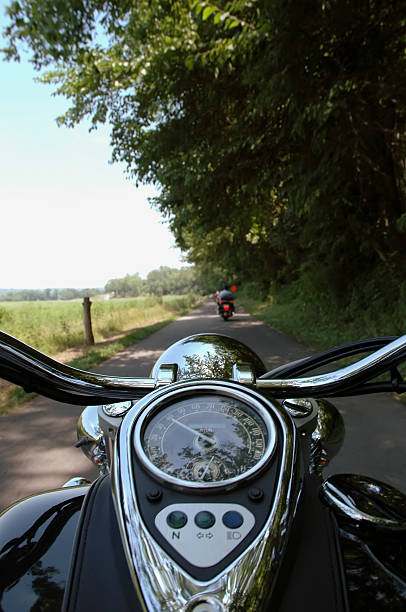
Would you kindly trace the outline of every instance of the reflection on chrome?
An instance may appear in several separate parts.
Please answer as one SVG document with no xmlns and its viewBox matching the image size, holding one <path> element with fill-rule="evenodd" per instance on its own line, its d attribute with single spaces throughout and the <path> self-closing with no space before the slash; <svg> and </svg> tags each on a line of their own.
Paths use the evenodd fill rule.
<svg viewBox="0 0 406 612">
<path fill-rule="evenodd" d="M 177 610 L 189 612 L 191 603 L 198 597 L 215 598 L 227 610 L 241 610 L 252 611 L 265 610 L 269 601 L 287 541 L 300 490 L 300 477 L 297 467 L 296 432 L 291 419 L 278 405 L 268 404 L 273 418 L 278 422 L 282 432 L 282 455 L 274 502 L 267 520 L 261 532 L 242 554 L 217 576 L 206 582 L 199 582 L 174 562 L 152 537 L 141 519 L 137 503 L 132 467 L 131 446 L 136 415 L 129 413 L 124 419 L 116 445 L 113 472 L 113 494 L 128 563 L 136 589 L 141 592 L 148 610 L 161 611 Z M 226 391 L 237 387 L 232 383 L 216 383 Z M 193 383 L 184 383 L 185 387 Z"/>
<path fill-rule="evenodd" d="M 314 400 L 312 403 L 312 400 L 307 398 L 297 398 L 293 399 L 287 399 L 282 402 L 283 407 L 288 411 L 290 415 L 294 418 L 302 419 L 311 415 L 314 409 Z"/>
<path fill-rule="evenodd" d="M 7 379 L 12 373 L 14 383 L 31 389 L 58 400 L 80 405 L 87 403 L 96 404 L 115 400 L 133 399 L 144 395 L 155 388 L 155 382 L 153 378 L 136 378 L 112 376 L 81 370 L 59 362 L 0 330 L 0 351 L 2 358 L 2 364 L 7 366 Z"/>
<path fill-rule="evenodd" d="M 90 461 L 96 465 L 99 470 L 100 474 L 106 474 L 109 470 L 103 433 L 100 427 L 97 406 L 87 406 L 82 412 L 79 418 L 77 428 L 77 435 L 78 441 L 76 446 L 81 448 L 83 452 Z"/>
<path fill-rule="evenodd" d="M 330 402 L 324 399 L 311 400 L 317 404 L 317 424 L 315 429 L 312 434 L 313 440 L 317 439 L 321 441 L 322 444 L 329 445 L 329 450 L 330 456 L 333 450 L 335 455 L 338 452 L 339 448 L 343 441 L 345 433 L 344 420 L 337 408 Z"/>
<path fill-rule="evenodd" d="M 324 502 L 340 515 L 353 522 L 366 527 L 379 528 L 397 532 L 406 532 L 406 495 L 386 484 L 369 477 L 350 474 L 336 474 L 326 479 L 321 488 L 321 496 Z"/>
<path fill-rule="evenodd" d="M 246 384 L 251 385 L 255 383 L 255 375 L 252 369 L 251 364 L 247 363 L 234 363 L 232 370 L 232 376 L 233 380 L 242 384 Z"/>
<path fill-rule="evenodd" d="M 162 363 L 155 371 L 155 385 L 156 387 L 167 385 L 172 383 L 176 381 L 177 376 L 177 372 L 178 368 L 176 363 Z"/>
<path fill-rule="evenodd" d="M 243 480 L 245 481 L 263 469 L 271 458 L 276 446 L 276 431 L 274 422 L 262 403 L 239 387 L 230 383 L 225 385 L 209 381 L 196 385 L 192 382 L 170 388 L 165 395 L 165 404 L 160 395 L 150 400 L 146 399 L 141 403 L 145 407 L 135 427 L 135 449 L 138 458 L 145 468 L 159 480 L 168 482 L 178 487 L 182 487 L 199 489 L 233 487 Z M 205 439 L 208 445 L 205 452 L 213 452 L 220 465 L 224 466 L 225 472 L 219 470 L 219 479 L 211 480 L 193 479 L 193 472 L 188 471 L 186 467 L 191 459 L 205 459 L 205 454 L 198 445 L 198 438 Z M 191 401 L 193 406 L 200 405 L 202 411 L 212 416 L 212 425 L 215 430 L 218 422 L 223 426 L 222 435 L 211 437 L 171 417 L 177 412 L 193 419 L 193 409 L 188 416 L 188 408 Z M 176 435 L 176 431 L 169 434 L 170 426 L 167 426 L 166 435 L 160 440 L 160 449 L 152 453 L 147 450 L 152 447 L 148 441 L 153 437 L 157 438 L 164 427 L 161 423 L 166 419 L 175 423 L 178 427 L 195 436 L 195 446 L 191 446 L 190 435 Z M 258 430 L 255 439 L 259 444 L 253 445 L 254 434 L 248 444 L 248 426 L 242 427 L 235 416 L 227 410 L 227 404 L 231 404 L 231 408 L 250 416 L 254 428 Z M 172 438 L 167 451 L 164 449 L 166 436 Z M 246 466 L 242 472 L 238 469 L 242 465 Z M 210 405 L 212 412 L 207 412 Z M 164 466 L 156 467 L 164 462 Z M 150 435 L 156 430 L 155 436 Z"/>
<path fill-rule="evenodd" d="M 111 417 L 119 417 L 124 416 L 133 405 L 135 403 L 132 401 L 125 401 L 121 402 L 106 404 L 102 406 L 103 412 L 107 415 Z"/>
<path fill-rule="evenodd" d="M 100 442 L 102 440 L 103 434 L 99 424 L 98 414 L 98 410 L 97 406 L 87 406 L 82 412 L 78 420 L 77 429 L 77 437 L 79 441 L 82 437 L 86 437 L 89 441 L 89 442 L 96 443 Z"/>
<path fill-rule="evenodd" d="M 195 378 L 227 379 L 231 380 L 233 376 L 233 366 L 241 363 L 241 370 L 245 369 L 243 364 L 249 364 L 254 376 L 258 377 L 266 372 L 265 366 L 256 354 L 244 344 L 230 337 L 217 334 L 197 334 L 183 339 L 170 346 L 160 357 L 153 367 L 151 375 L 155 379 L 162 364 L 177 364 L 177 380 L 183 380 Z"/>
<path fill-rule="evenodd" d="M 186 612 L 224 612 L 225 609 L 221 602 L 216 598 L 211 596 L 200 596 L 200 595 L 190 601 L 186 608 Z"/>
<path fill-rule="evenodd" d="M 77 487 L 80 486 L 92 484 L 90 480 L 84 477 L 78 476 L 74 477 L 73 477 L 67 481 L 62 485 L 62 489 L 63 488 Z"/>
<path fill-rule="evenodd" d="M 6 379 L 57 400 L 79 405 L 88 404 L 100 404 L 141 398 L 155 389 L 160 366 L 164 364 L 177 364 L 177 380 L 196 378 L 233 380 L 233 365 L 251 363 L 258 390 L 267 389 L 279 397 L 319 397 L 350 390 L 352 386 L 372 379 L 403 360 L 406 355 L 406 334 L 354 364 L 330 373 L 307 377 L 286 379 L 272 379 L 262 378 L 265 374 L 264 364 L 254 352 L 243 344 L 229 337 L 216 334 L 198 334 L 177 342 L 164 352 L 154 366 L 151 378 L 129 378 L 105 375 L 79 370 L 50 358 L 6 333 L 0 331 L 0 351 Z M 164 369 L 163 384 L 167 384 L 172 374 Z"/>
</svg>

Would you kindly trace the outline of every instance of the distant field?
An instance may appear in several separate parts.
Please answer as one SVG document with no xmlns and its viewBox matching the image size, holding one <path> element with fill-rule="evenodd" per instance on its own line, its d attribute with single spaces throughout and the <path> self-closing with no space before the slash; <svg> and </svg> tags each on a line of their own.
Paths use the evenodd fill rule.
<svg viewBox="0 0 406 612">
<path fill-rule="evenodd" d="M 67 301 L 0 302 L 0 329 L 14 336 L 48 355 L 55 355 L 67 349 L 85 344 L 85 336 L 83 322 L 83 309 L 81 300 Z M 96 342 L 106 340 L 115 334 L 161 321 L 171 315 L 185 312 L 193 303 L 191 296 L 164 296 L 163 298 L 147 297 L 108 300 L 108 301 L 94 299 L 91 309 L 93 331 Z"/>
</svg>

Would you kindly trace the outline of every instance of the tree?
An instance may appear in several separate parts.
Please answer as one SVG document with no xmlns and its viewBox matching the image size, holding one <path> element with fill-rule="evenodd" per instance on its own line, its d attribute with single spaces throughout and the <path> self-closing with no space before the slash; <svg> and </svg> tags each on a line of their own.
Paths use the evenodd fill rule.
<svg viewBox="0 0 406 612">
<path fill-rule="evenodd" d="M 138 181 L 153 182 L 162 188 L 155 204 L 167 218 L 178 243 L 207 276 L 212 268 L 219 274 L 267 283 L 301 278 L 308 291 L 341 299 L 359 286 L 374 269 L 379 277 L 404 279 L 406 260 L 404 233 L 406 229 L 405 179 L 405 78 L 404 38 L 405 34 L 405 0 L 371 0 L 359 4 L 346 0 L 288 2 L 280 0 L 216 1 L 144 0 L 134 3 L 123 0 L 22 0 L 10 3 L 7 58 L 18 58 L 18 44 L 28 44 L 36 68 L 53 68 L 41 78 L 56 85 L 58 93 L 70 99 L 71 107 L 59 121 L 70 126 L 89 116 L 94 127 L 107 120 L 112 127 L 113 160 L 126 162 L 129 173 Z"/>
<path fill-rule="evenodd" d="M 195 268 L 191 266 L 178 269 L 172 268 L 162 265 L 159 269 L 153 270 L 149 273 L 146 280 L 141 279 L 138 274 L 128 275 L 122 278 L 110 279 L 106 285 L 105 290 L 114 294 L 114 297 L 134 297 L 143 294 L 150 294 L 160 296 L 170 294 L 202 293 L 207 292 L 200 279 Z"/>
<path fill-rule="evenodd" d="M 127 274 L 124 278 L 112 279 L 107 282 L 105 287 L 105 291 L 112 294 L 116 297 L 135 297 L 140 295 L 144 292 L 145 288 L 145 283 L 138 273 L 131 275 Z"/>
</svg>

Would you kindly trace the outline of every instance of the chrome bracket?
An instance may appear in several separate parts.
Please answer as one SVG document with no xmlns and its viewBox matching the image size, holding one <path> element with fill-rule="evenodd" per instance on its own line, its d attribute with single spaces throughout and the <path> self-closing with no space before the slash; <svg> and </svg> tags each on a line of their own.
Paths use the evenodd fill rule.
<svg viewBox="0 0 406 612">
<path fill-rule="evenodd" d="M 155 376 L 155 387 L 160 387 L 168 385 L 176 381 L 178 369 L 176 362 L 172 364 L 160 364 Z"/>
<path fill-rule="evenodd" d="M 235 363 L 233 366 L 232 373 L 233 377 L 232 380 L 239 383 L 249 385 L 255 385 L 255 375 L 250 364 L 248 363 Z"/>
<path fill-rule="evenodd" d="M 106 404 L 102 406 L 102 409 L 105 414 L 111 417 L 121 417 L 125 415 L 130 409 L 133 405 L 135 401 L 126 401 L 114 403 Z"/>
</svg>

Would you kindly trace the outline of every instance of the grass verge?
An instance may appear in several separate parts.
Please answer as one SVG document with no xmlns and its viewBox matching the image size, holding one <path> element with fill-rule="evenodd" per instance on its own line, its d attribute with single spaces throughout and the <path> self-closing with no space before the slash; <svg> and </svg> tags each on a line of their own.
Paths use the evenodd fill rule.
<svg viewBox="0 0 406 612">
<path fill-rule="evenodd" d="M 261 301 L 247 296 L 239 296 L 239 301 L 248 312 L 272 327 L 287 334 L 314 352 L 322 351 L 335 346 L 370 337 L 390 335 L 397 335 L 402 333 L 399 329 L 390 327 L 390 319 L 377 326 L 375 321 L 353 316 L 347 312 L 340 312 L 332 307 L 329 312 L 310 302 L 307 303 L 302 299 L 288 291 L 278 296 Z M 359 359 L 364 355 L 360 355 L 335 363 L 334 367 L 339 368 Z M 400 394 L 392 393 L 394 398 L 406 404 L 406 393 Z M 405 379 L 406 377 L 406 364 L 402 364 L 399 369 Z"/>
<path fill-rule="evenodd" d="M 379 327 L 367 321 L 335 308 L 321 308 L 321 306 L 286 293 L 262 301 L 243 296 L 239 300 L 246 310 L 269 325 L 293 337 L 299 342 L 314 351 L 321 351 L 342 344 L 362 339 L 364 338 L 400 334 L 399 330 L 392 328 L 388 325 Z"/>
</svg>

